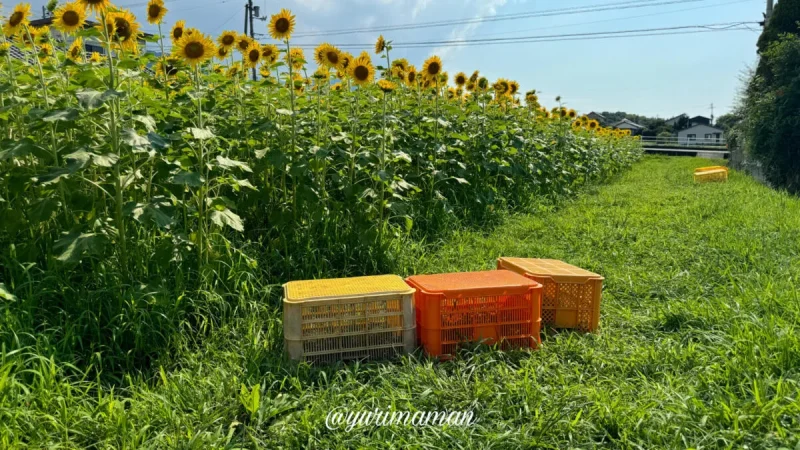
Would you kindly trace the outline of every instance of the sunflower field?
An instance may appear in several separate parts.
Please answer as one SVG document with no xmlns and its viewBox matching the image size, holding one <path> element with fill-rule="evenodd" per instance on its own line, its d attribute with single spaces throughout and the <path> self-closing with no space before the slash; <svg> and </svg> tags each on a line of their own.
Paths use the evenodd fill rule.
<svg viewBox="0 0 800 450">
<path fill-rule="evenodd" d="M 276 285 L 295 278 L 387 272 L 410 242 L 431 242 L 456 227 L 487 226 L 503 213 L 568 196 L 585 184 L 600 182 L 630 166 L 642 154 L 639 142 L 619 131 L 606 129 L 558 103 L 549 109 L 541 105 L 535 91 L 522 92 L 518 82 L 502 79 L 491 82 L 479 72 L 448 75 L 444 62 L 434 55 L 415 68 L 408 60 L 391 58 L 392 43 L 380 38 L 374 48 L 355 56 L 324 42 L 308 54 L 290 42 L 297 20 L 287 9 L 273 15 L 267 26 L 275 44 L 262 44 L 231 30 L 214 39 L 180 21 L 157 36 L 145 36 L 135 15 L 104 0 L 79 0 L 54 7 L 51 28 L 30 26 L 30 5 L 20 3 L 2 22 L 0 105 L 0 298 L 0 342 L 39 342 L 103 373 L 148 366 L 176 329 L 202 334 L 218 324 L 218 313 L 230 309 L 228 299 L 247 294 L 253 282 Z M 142 14 L 159 29 L 167 11 L 162 0 L 152 0 Z M 143 51 L 147 41 L 163 51 L 154 54 Z M 105 49 L 86 54 L 87 41 Z"/>
</svg>

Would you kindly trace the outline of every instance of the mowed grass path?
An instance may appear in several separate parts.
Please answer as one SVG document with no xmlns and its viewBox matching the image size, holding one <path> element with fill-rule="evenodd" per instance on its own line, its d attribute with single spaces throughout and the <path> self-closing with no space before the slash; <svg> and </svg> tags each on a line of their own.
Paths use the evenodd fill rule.
<svg viewBox="0 0 800 450">
<path fill-rule="evenodd" d="M 204 340 L 165 359 L 164 371 L 151 379 L 135 379 L 113 394 L 106 388 L 99 394 L 89 380 L 52 381 L 31 387 L 32 403 L 15 411 L 16 425 L 0 434 L 27 432 L 31 442 L 79 447 L 98 442 L 103 447 L 240 448 L 590 448 L 598 446 L 622 448 L 796 448 L 800 434 L 800 336 L 797 329 L 800 318 L 800 200 L 774 191 L 734 171 L 729 183 L 694 185 L 691 170 L 716 161 L 687 158 L 648 157 L 620 178 L 557 208 L 514 217 L 490 232 L 463 232 L 424 256 L 412 249 L 398 263 L 408 273 L 492 269 L 498 256 L 559 258 L 606 276 L 598 334 L 548 331 L 538 352 L 500 352 L 489 348 L 465 349 L 454 362 L 438 363 L 417 354 L 394 363 L 355 364 L 313 368 L 284 361 L 279 306 L 276 300 L 252 302 Z M 325 416 L 337 406 L 355 410 L 473 410 L 479 423 L 469 428 L 372 427 L 350 431 L 326 429 Z M 262 386 L 258 413 L 249 414 L 239 398 L 241 386 Z"/>
</svg>

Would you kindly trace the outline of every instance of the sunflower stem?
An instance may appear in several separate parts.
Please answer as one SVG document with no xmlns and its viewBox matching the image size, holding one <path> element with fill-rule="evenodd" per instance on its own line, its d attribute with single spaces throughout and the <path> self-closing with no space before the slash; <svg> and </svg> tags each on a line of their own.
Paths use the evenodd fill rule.
<svg viewBox="0 0 800 450">
<path fill-rule="evenodd" d="M 291 58 L 291 49 L 289 40 L 286 39 L 288 65 L 290 86 L 289 91 L 290 91 L 291 115 L 292 133 L 290 157 L 290 168 L 294 167 L 296 147 L 296 129 L 295 106 L 294 80 L 293 77 L 293 62 Z M 297 220 L 297 183 L 293 179 L 292 188 L 292 202 L 294 219 Z"/>
</svg>

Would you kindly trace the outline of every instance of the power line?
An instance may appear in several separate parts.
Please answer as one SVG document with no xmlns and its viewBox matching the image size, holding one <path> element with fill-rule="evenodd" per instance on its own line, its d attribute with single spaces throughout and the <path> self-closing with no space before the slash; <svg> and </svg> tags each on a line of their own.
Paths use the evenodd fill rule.
<svg viewBox="0 0 800 450">
<path fill-rule="evenodd" d="M 328 36 L 373 32 L 381 32 L 440 27 L 488 22 L 492 22 L 564 15 L 579 14 L 612 10 L 629 9 L 706 1 L 706 0 L 630 0 L 621 2 L 599 5 L 593 5 L 581 7 L 566 8 L 510 14 L 480 17 L 476 18 L 406 24 L 389 26 L 344 29 L 301 33 L 295 33 L 294 36 L 298 38 L 303 37 Z"/>
<path fill-rule="evenodd" d="M 480 39 L 447 40 L 437 41 L 395 42 L 391 45 L 396 48 L 412 48 L 436 46 L 442 47 L 466 46 L 492 44 L 512 44 L 532 42 L 551 42 L 557 40 L 578 40 L 582 38 L 597 38 L 604 36 L 636 37 L 648 33 L 657 33 L 652 35 L 673 34 L 681 34 L 676 32 L 687 32 L 692 30 L 711 31 L 724 31 L 756 22 L 733 22 L 725 23 L 669 27 L 610 31 L 586 33 L 579 33 L 525 36 L 520 37 Z M 371 44 L 337 44 L 338 48 L 370 48 Z M 302 45 L 298 47 L 313 48 L 313 45 Z"/>
</svg>

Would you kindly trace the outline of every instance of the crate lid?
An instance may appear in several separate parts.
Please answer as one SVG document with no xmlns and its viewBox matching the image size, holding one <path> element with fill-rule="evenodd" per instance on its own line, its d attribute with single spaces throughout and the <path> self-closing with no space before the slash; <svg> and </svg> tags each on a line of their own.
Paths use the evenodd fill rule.
<svg viewBox="0 0 800 450">
<path fill-rule="evenodd" d="M 694 170 L 694 173 L 709 172 L 728 172 L 728 168 L 724 166 L 707 166 L 709 167 L 704 167 L 698 168 Z"/>
<path fill-rule="evenodd" d="M 545 276 L 553 278 L 557 282 L 585 282 L 589 280 L 604 280 L 602 276 L 597 274 L 566 263 L 562 261 L 550 259 L 537 259 L 523 258 L 503 257 L 498 260 L 510 268 L 522 271 L 533 276 Z"/>
<path fill-rule="evenodd" d="M 516 273 L 506 270 L 494 270 L 490 271 L 421 275 L 411 276 L 406 280 L 412 285 L 428 293 L 451 295 L 465 294 L 500 295 L 515 295 L 527 292 L 530 288 L 541 286 L 536 282 L 526 278 Z"/>
<path fill-rule="evenodd" d="M 409 294 L 415 291 L 407 285 L 402 278 L 396 275 L 371 276 L 333 279 L 293 281 L 284 284 L 285 301 L 292 302 L 340 297 L 354 297 L 373 294 Z"/>
</svg>

